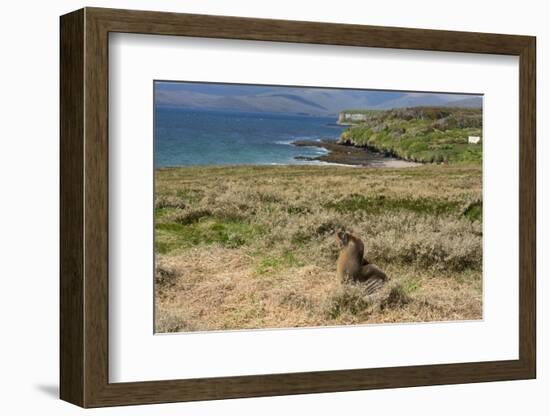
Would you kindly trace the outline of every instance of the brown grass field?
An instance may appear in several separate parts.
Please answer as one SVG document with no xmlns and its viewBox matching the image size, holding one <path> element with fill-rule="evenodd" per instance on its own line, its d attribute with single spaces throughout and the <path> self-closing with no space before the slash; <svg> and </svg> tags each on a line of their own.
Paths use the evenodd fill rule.
<svg viewBox="0 0 550 416">
<path fill-rule="evenodd" d="M 194 167 L 160 169 L 156 171 L 155 232 L 156 269 L 155 284 L 155 312 L 156 332 L 196 331 L 327 326 L 361 324 L 482 319 L 482 169 L 477 165 L 425 165 L 400 169 L 310 165 L 280 166 Z M 376 293 L 368 296 L 361 285 L 343 284 L 336 280 L 336 261 L 339 249 L 333 232 L 341 229 L 352 231 L 364 241 L 366 257 L 386 272 L 391 281 Z"/>
</svg>

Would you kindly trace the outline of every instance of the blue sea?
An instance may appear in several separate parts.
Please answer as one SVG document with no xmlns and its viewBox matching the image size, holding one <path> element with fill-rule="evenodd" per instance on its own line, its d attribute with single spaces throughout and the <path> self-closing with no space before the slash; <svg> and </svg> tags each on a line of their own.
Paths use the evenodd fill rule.
<svg viewBox="0 0 550 416">
<path fill-rule="evenodd" d="M 313 163 L 295 159 L 296 156 L 314 157 L 327 152 L 323 149 L 316 147 L 297 147 L 290 144 L 295 140 L 305 139 L 310 140 L 317 140 L 329 138 L 337 139 L 344 128 L 335 124 L 337 117 L 320 117 L 263 113 L 254 113 L 219 111 L 201 111 L 169 107 L 156 107 L 155 112 L 155 167 L 198 165 L 223 165 L 294 164 Z"/>
</svg>

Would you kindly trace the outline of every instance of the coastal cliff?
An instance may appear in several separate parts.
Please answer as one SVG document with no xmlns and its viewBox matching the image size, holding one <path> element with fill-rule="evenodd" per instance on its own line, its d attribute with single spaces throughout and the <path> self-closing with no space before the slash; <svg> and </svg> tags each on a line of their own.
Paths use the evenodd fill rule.
<svg viewBox="0 0 550 416">
<path fill-rule="evenodd" d="M 475 162 L 481 163 L 482 157 L 482 110 L 475 108 L 421 107 L 386 110 L 349 110 L 343 111 L 339 114 L 338 123 L 350 125 L 339 137 L 338 143 L 378 151 L 404 160 L 425 163 L 442 163 Z M 477 140 L 474 144 L 468 137 L 473 137 Z"/>
</svg>

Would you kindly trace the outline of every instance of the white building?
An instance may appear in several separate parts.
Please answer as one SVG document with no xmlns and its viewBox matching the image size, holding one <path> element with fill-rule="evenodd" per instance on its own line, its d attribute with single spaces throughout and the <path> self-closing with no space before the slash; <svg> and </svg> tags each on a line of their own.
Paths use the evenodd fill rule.
<svg viewBox="0 0 550 416">
<path fill-rule="evenodd" d="M 340 112 L 339 115 L 338 123 L 343 124 L 347 124 L 353 122 L 363 122 L 367 120 L 367 115 L 363 113 L 347 112 Z"/>
<path fill-rule="evenodd" d="M 351 114 L 351 119 L 354 121 L 365 121 L 367 117 L 366 116 L 365 114 L 355 113 L 353 114 Z"/>
<path fill-rule="evenodd" d="M 473 144 L 478 144 L 480 141 L 480 137 L 478 136 L 469 136 L 468 139 L 468 143 Z"/>
</svg>

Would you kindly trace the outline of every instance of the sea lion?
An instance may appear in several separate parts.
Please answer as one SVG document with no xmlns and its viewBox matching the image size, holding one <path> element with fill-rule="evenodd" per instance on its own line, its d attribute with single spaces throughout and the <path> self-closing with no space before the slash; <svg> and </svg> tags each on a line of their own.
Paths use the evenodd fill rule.
<svg viewBox="0 0 550 416">
<path fill-rule="evenodd" d="M 337 262 L 337 277 L 341 283 L 360 283 L 365 284 L 370 294 L 380 288 L 388 279 L 387 275 L 375 265 L 364 258 L 364 244 L 361 239 L 350 233 L 345 231 L 341 231 L 337 233 L 337 238 L 342 247 Z"/>
</svg>

